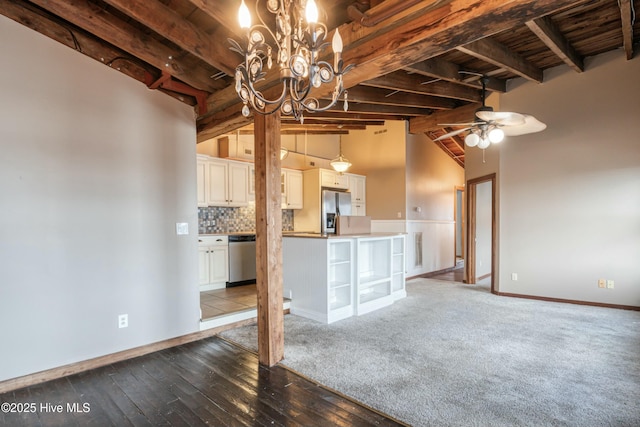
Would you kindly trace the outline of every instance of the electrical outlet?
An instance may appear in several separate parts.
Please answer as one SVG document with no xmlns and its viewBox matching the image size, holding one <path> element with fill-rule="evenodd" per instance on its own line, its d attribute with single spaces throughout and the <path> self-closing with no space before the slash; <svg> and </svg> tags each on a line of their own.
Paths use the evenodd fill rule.
<svg viewBox="0 0 640 427">
<path fill-rule="evenodd" d="M 518 279 L 518 274 L 516 273 L 512 273 L 511 276 L 511 280 L 513 281 L 517 281 Z"/>
<path fill-rule="evenodd" d="M 607 280 L 607 288 L 609 289 L 613 289 L 614 287 L 614 280 Z"/>
<path fill-rule="evenodd" d="M 127 328 L 128 326 L 128 314 L 122 314 L 118 316 L 118 327 L 121 328 Z"/>
<path fill-rule="evenodd" d="M 601 288 L 605 288 L 606 286 L 606 280 L 604 279 L 599 279 L 598 282 L 598 287 Z"/>
</svg>

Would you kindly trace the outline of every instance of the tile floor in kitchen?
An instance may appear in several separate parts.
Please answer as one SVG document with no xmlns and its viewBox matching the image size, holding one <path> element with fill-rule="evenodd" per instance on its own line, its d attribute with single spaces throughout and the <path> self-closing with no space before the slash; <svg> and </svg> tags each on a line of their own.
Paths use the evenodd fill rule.
<svg viewBox="0 0 640 427">
<path fill-rule="evenodd" d="M 235 287 L 206 291 L 200 293 L 200 304 L 202 312 L 202 320 L 228 314 L 257 308 L 257 293 L 255 284 L 250 284 Z"/>
</svg>

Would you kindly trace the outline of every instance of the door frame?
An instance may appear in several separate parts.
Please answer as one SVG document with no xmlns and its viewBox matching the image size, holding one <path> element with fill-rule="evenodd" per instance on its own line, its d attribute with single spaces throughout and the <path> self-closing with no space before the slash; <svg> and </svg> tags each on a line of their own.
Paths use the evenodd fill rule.
<svg viewBox="0 0 640 427">
<path fill-rule="evenodd" d="M 454 186 L 454 219 L 456 223 L 454 231 L 454 266 L 456 265 L 457 257 L 458 224 L 457 223 L 458 211 L 460 211 L 461 221 L 460 227 L 461 250 L 461 254 L 464 261 L 466 255 L 465 251 L 466 235 L 465 231 L 466 229 L 466 186 Z M 461 206 L 458 206 L 458 196 L 457 198 L 458 191 L 462 192 L 461 202 Z"/>
<path fill-rule="evenodd" d="M 496 293 L 495 287 L 496 265 L 496 185 L 496 174 L 492 173 L 478 178 L 471 179 L 466 182 L 467 223 L 466 240 L 465 275 L 467 284 L 476 284 L 476 270 L 475 266 L 476 260 L 476 251 L 475 238 L 471 237 L 476 235 L 476 220 L 477 210 L 476 203 L 477 185 L 487 182 L 491 182 L 492 186 L 491 191 L 491 286 L 491 293 Z"/>
</svg>

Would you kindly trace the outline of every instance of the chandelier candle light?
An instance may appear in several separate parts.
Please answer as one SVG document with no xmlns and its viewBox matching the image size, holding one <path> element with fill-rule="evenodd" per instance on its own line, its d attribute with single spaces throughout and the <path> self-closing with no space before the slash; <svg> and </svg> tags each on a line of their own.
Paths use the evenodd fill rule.
<svg viewBox="0 0 640 427">
<path fill-rule="evenodd" d="M 331 45 L 334 55 L 333 65 L 320 59 L 320 54 L 328 44 L 325 40 L 327 36 L 327 27 L 318 20 L 318 10 L 315 0 L 266 0 L 266 10 L 275 16 L 275 32 L 270 28 L 260 14 L 262 0 L 256 0 L 256 13 L 259 20 L 259 24 L 251 25 L 251 15 L 244 1 L 242 0 L 238 14 L 240 26 L 247 31 L 247 40 L 246 49 L 234 40 L 230 39 L 231 49 L 244 56 L 244 61 L 235 69 L 235 89 L 243 103 L 242 114 L 247 118 L 250 114 L 249 104 L 259 114 L 271 114 L 279 109 L 283 115 L 293 115 L 295 119 L 302 123 L 304 119 L 304 112 L 317 112 L 327 110 L 335 106 L 344 93 L 344 111 L 348 110 L 347 93 L 343 86 L 343 76 L 352 66 L 344 67 L 341 56 L 343 45 L 338 29 L 334 31 Z M 268 99 L 255 87 L 256 83 L 266 80 L 265 61 L 267 70 L 272 68 L 274 51 L 282 85 L 282 92 L 277 99 Z M 330 102 L 322 107 L 317 98 L 310 95 L 312 89 L 334 81 L 335 85 L 332 91 Z"/>
</svg>

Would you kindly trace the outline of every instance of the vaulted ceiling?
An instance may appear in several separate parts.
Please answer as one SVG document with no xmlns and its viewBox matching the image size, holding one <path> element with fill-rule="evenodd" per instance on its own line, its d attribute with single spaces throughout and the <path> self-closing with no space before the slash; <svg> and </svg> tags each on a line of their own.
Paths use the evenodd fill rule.
<svg viewBox="0 0 640 427">
<path fill-rule="evenodd" d="M 283 132 L 322 132 L 343 133 L 380 124 L 385 120 L 409 120 L 411 132 L 425 132 L 432 140 L 454 129 L 440 124 L 471 121 L 481 100 L 479 77 L 467 72 L 488 76 L 487 89 L 493 92 L 506 92 L 508 79 L 520 77 L 542 84 L 545 69 L 565 64 L 577 73 L 585 72 L 584 58 L 616 49 L 623 49 L 628 60 L 633 58 L 640 41 L 640 24 L 636 18 L 640 0 L 505 0 L 501 1 L 471 0 L 335 0 L 317 0 L 329 29 L 339 28 L 344 42 L 344 62 L 355 66 L 345 77 L 350 109 L 346 113 L 340 106 L 329 112 L 308 115 L 302 125 L 283 116 Z M 253 119 L 242 116 L 240 103 L 233 84 L 234 69 L 243 58 L 230 50 L 228 38 L 239 40 L 244 36 L 237 23 L 238 0 L 0 0 L 0 13 L 146 85 L 193 106 L 197 115 L 198 142 L 249 125 Z M 464 141 L 458 135 L 436 142 L 459 164 L 464 165 Z M 266 87 L 278 82 L 274 73 L 267 76 Z"/>
</svg>

